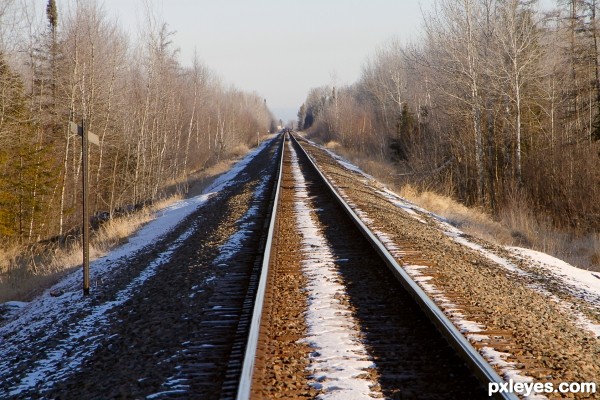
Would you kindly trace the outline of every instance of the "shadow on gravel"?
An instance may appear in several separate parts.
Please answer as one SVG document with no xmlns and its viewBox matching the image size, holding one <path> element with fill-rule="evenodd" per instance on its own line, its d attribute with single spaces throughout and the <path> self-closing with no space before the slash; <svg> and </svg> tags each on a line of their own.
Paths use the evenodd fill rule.
<svg viewBox="0 0 600 400">
<path fill-rule="evenodd" d="M 360 328 L 362 341 L 375 365 L 375 376 L 386 399 L 480 399 L 488 398 L 483 387 L 399 283 L 367 241 L 347 218 L 344 212 L 331 196 L 324 199 L 321 195 L 322 183 L 314 183 L 316 174 L 303 167 L 308 182 L 308 192 L 314 204 L 321 227 L 335 257 L 341 261 L 335 264 L 346 288 L 349 304 Z"/>
<path fill-rule="evenodd" d="M 185 220 L 166 239 L 155 244 L 151 250 L 123 259 L 123 274 L 117 280 L 124 286 L 145 270 L 149 264 L 162 263 L 155 273 L 119 307 L 111 311 L 108 322 L 105 327 L 98 326 L 97 348 L 87 358 L 79 371 L 74 372 L 43 395 L 53 399 L 116 398 L 186 398 L 215 399 L 231 396 L 224 394 L 232 386 L 228 380 L 237 338 L 247 336 L 240 328 L 243 312 L 242 307 L 245 302 L 256 260 L 262 253 L 256 249 L 261 237 L 268 204 L 254 196 L 255 190 L 264 177 L 273 177 L 275 144 L 263 151 L 238 174 L 234 183 L 212 198 Z M 221 246 L 242 229 L 247 229 L 248 235 L 239 240 L 237 251 L 223 257 Z M 248 214 L 253 214 L 255 229 L 241 227 L 239 221 Z M 119 293 L 108 289 L 97 301 L 109 302 Z M 179 235 L 186 236 L 171 252 L 165 251 Z M 256 205 L 254 214 L 247 211 Z M 267 187 L 265 196 L 271 196 Z"/>
</svg>

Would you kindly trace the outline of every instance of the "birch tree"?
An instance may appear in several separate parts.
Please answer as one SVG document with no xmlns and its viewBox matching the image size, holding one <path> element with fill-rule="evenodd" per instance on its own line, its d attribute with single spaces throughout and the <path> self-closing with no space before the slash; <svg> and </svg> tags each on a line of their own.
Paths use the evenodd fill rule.
<svg viewBox="0 0 600 400">
<path fill-rule="evenodd" d="M 485 183 L 484 178 L 484 158 L 482 124 L 482 114 L 484 107 L 482 94 L 483 70 L 483 61 L 481 55 L 481 51 L 485 44 L 481 42 L 482 37 L 479 28 L 482 10 L 480 4 L 477 0 L 462 0 L 458 1 L 442 0 L 436 3 L 436 10 L 425 20 L 425 27 L 428 50 L 428 65 L 439 74 L 438 88 L 442 93 L 462 105 L 462 111 L 470 121 L 472 135 L 476 174 L 476 198 L 481 202 L 484 198 Z"/>
<path fill-rule="evenodd" d="M 540 32 L 531 9 L 531 2 L 525 2 L 518 0 L 506 0 L 501 3 L 498 14 L 498 27 L 495 32 L 495 41 L 499 48 L 498 60 L 505 60 L 497 66 L 499 68 L 490 71 L 491 75 L 500 81 L 500 96 L 506 96 L 512 106 L 510 109 L 513 122 L 515 157 L 514 170 L 517 184 L 522 186 L 522 151 L 523 129 L 523 111 L 526 86 L 534 84 L 540 77 L 538 70 L 539 62 L 542 56 L 539 40 Z"/>
</svg>

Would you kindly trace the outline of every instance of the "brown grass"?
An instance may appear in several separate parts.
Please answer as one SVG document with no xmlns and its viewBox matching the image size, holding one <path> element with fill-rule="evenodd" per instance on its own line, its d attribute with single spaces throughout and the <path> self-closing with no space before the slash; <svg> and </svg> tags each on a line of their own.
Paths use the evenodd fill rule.
<svg viewBox="0 0 600 400">
<path fill-rule="evenodd" d="M 524 247 L 547 253 L 580 268 L 600 271 L 600 233 L 594 233 L 581 235 L 557 229 L 549 222 L 542 219 L 533 212 L 528 200 L 520 194 L 515 194 L 505 202 L 501 211 L 495 217 L 478 208 L 468 207 L 453 199 L 429 188 L 418 188 L 409 184 L 397 185 L 396 172 L 394 166 L 387 162 L 370 159 L 344 148 L 338 142 L 328 142 L 325 146 L 345 158 L 350 160 L 365 172 L 371 175 L 408 200 L 424 208 L 441 216 L 466 233 L 485 240 L 502 245 Z M 435 188 L 442 192 L 448 192 L 447 188 Z"/>
<path fill-rule="evenodd" d="M 10 300 L 28 300 L 56 282 L 68 273 L 80 267 L 83 261 L 81 242 L 77 241 L 64 247 L 51 249 L 47 248 L 45 252 L 38 254 L 39 250 L 24 250 L 17 247 L 0 254 L 0 265 L 4 266 L 0 273 L 0 303 Z M 137 212 L 110 220 L 103 224 L 92 236 L 90 243 L 90 260 L 92 261 L 104 255 L 109 251 L 125 241 L 124 240 L 153 218 L 155 212 L 181 199 L 181 195 L 174 195 Z"/>
<path fill-rule="evenodd" d="M 426 209 L 446 219 L 449 223 L 467 233 L 483 239 L 497 242 L 500 241 L 505 244 L 516 245 L 515 241 L 507 227 L 496 221 L 488 214 L 480 210 L 467 207 L 453 199 L 449 197 L 440 195 L 431 191 L 419 191 L 412 186 L 408 184 L 401 187 L 398 192 L 401 196 L 425 209 Z"/>
<path fill-rule="evenodd" d="M 243 143 L 239 144 L 231 150 L 230 154 L 234 157 L 240 157 L 248 153 L 250 149 L 249 149 L 248 145 L 247 145 Z"/>
<path fill-rule="evenodd" d="M 188 180 L 188 190 L 186 193 L 185 197 L 193 197 L 202 193 L 204 189 L 210 185 L 217 177 L 230 169 L 235 162 L 232 160 L 223 160 L 218 163 L 200 171 L 198 171 L 191 175 Z"/>
<path fill-rule="evenodd" d="M 80 241 L 61 248 L 46 248 L 41 255 L 39 250 L 24 249 L 18 246 L 4 246 L 0 251 L 0 303 L 12 300 L 28 301 L 57 282 L 67 274 L 80 267 L 82 263 L 82 251 Z M 152 219 L 152 215 L 157 211 L 184 197 L 188 198 L 199 195 L 215 178 L 230 169 L 235 160 L 248 153 L 249 149 L 244 143 L 232 150 L 232 159 L 225 160 L 196 172 L 186 178 L 171 182 L 166 186 L 165 191 L 167 198 L 135 213 L 107 221 L 92 235 L 90 246 L 90 259 L 93 260 L 104 255 L 112 249 L 122 243 L 142 226 Z"/>
<path fill-rule="evenodd" d="M 510 200 L 495 219 L 490 215 L 478 209 L 467 207 L 452 199 L 429 191 L 419 192 L 407 184 L 399 191 L 400 195 L 421 206 L 445 218 L 451 223 L 467 233 L 497 244 L 529 248 L 549 254 L 580 268 L 600 271 L 600 234 L 596 233 L 579 235 L 556 229 L 550 223 L 542 221 L 532 212 L 526 200 L 515 198 Z"/>
<path fill-rule="evenodd" d="M 328 149 L 335 151 L 339 149 L 341 146 L 341 144 L 339 142 L 335 141 L 329 141 L 323 146 L 326 147 Z"/>
</svg>

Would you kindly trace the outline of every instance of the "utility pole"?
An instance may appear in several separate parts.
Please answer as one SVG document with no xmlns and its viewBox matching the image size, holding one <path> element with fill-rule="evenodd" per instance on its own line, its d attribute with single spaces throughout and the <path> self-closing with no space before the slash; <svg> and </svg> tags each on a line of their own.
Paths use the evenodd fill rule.
<svg viewBox="0 0 600 400">
<path fill-rule="evenodd" d="M 89 295 L 90 286 L 89 267 L 89 239 L 90 235 L 89 228 L 89 172 L 89 142 L 99 145 L 99 137 L 91 132 L 86 132 L 85 127 L 85 122 L 82 117 L 81 126 L 71 121 L 70 126 L 72 132 L 82 136 L 82 178 L 83 182 L 82 199 L 82 209 L 83 219 L 82 224 L 83 230 L 82 234 L 83 240 L 82 246 L 83 256 L 83 296 Z"/>
<path fill-rule="evenodd" d="M 89 166 L 88 153 L 89 149 L 88 138 L 85 131 L 85 123 L 82 117 L 81 127 L 82 135 L 82 159 L 83 185 L 82 196 L 83 218 L 83 241 L 82 245 L 83 251 L 83 293 L 85 296 L 89 295 L 90 282 L 89 273 L 89 194 L 89 176 L 88 172 Z"/>
</svg>

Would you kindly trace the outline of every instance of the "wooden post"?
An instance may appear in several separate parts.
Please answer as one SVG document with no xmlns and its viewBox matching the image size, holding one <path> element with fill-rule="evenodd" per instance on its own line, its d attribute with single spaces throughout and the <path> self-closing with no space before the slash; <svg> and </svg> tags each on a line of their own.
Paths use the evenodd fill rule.
<svg viewBox="0 0 600 400">
<path fill-rule="evenodd" d="M 82 230 L 83 244 L 82 242 L 83 260 L 83 295 L 89 295 L 90 286 L 89 269 L 89 244 L 90 240 L 89 223 L 89 171 L 89 143 L 100 146 L 99 137 L 91 132 L 85 130 L 85 124 L 83 118 L 80 126 L 73 122 L 69 122 L 71 132 L 82 137 L 82 184 L 83 188 L 82 193 Z"/>
<path fill-rule="evenodd" d="M 85 130 L 84 120 L 82 119 L 81 127 L 82 145 L 82 155 L 83 189 L 82 193 L 83 215 L 83 295 L 89 295 L 90 288 L 89 265 L 89 206 L 88 202 L 89 192 L 89 184 L 88 169 L 89 165 L 88 156 L 88 136 Z"/>
</svg>

